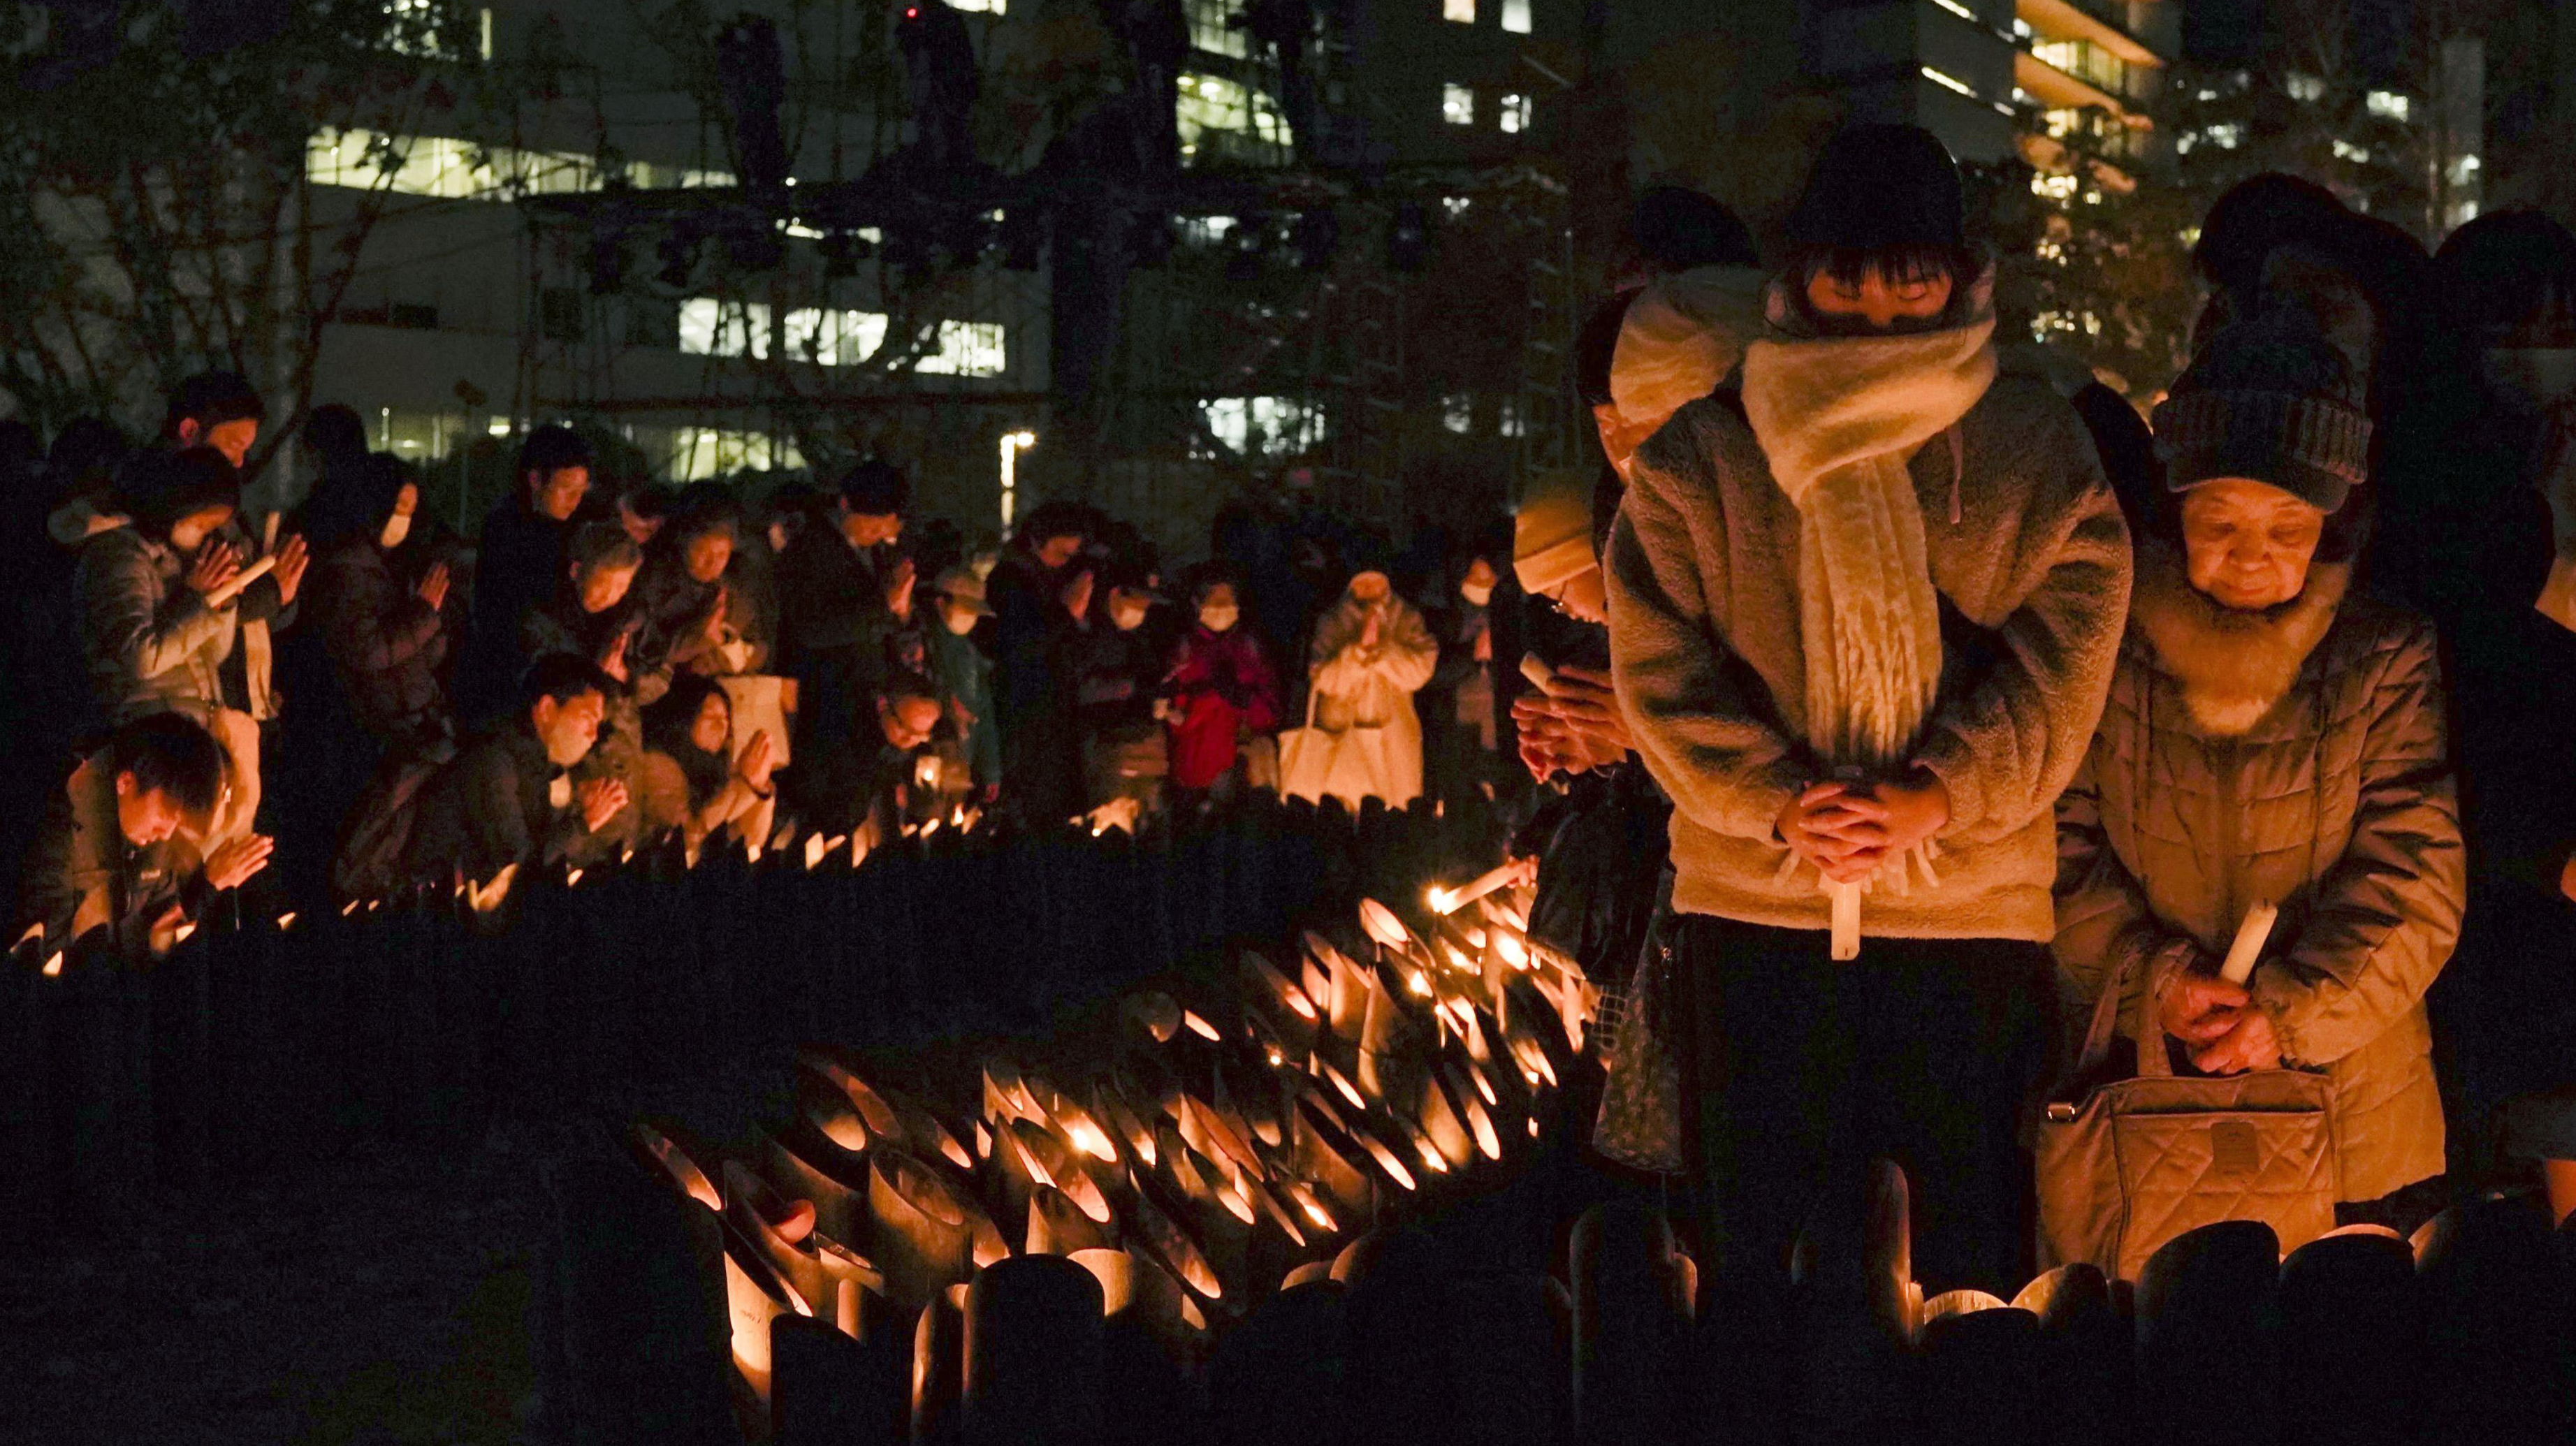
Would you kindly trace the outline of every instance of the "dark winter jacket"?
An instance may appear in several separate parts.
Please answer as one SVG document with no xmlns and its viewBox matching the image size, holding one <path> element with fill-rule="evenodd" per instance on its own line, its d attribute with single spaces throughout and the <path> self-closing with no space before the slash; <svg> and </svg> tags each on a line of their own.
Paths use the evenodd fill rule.
<svg viewBox="0 0 2576 1446">
<path fill-rule="evenodd" d="M 441 730 L 447 709 L 438 671 L 447 654 L 448 640 L 441 613 L 403 584 L 372 537 L 352 537 L 314 563 L 312 583 L 316 613 L 334 677 L 354 720 L 377 740 L 390 744 L 416 739 Z"/>
<path fill-rule="evenodd" d="M 559 522 L 532 509 L 521 489 L 487 515 L 478 541 L 473 582 L 473 618 L 468 663 L 475 703 L 488 704 L 507 696 L 522 660 L 519 647 L 521 619 L 556 593 L 566 579 L 567 545 L 573 523 Z"/>
<path fill-rule="evenodd" d="M 422 788 L 406 857 L 406 875 L 432 883 L 460 875 L 476 883 L 487 882 L 505 866 L 534 864 L 565 857 L 584 834 L 581 818 L 572 801 L 570 777 L 552 764 L 526 717 L 515 717 L 482 734 Z"/>
</svg>

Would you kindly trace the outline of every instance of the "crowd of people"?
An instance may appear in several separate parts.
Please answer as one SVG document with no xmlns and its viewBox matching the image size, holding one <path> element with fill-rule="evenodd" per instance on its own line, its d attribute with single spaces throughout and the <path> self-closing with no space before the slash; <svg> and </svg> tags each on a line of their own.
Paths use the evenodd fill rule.
<svg viewBox="0 0 2576 1446">
<path fill-rule="evenodd" d="M 2434 252 L 2301 179 L 2259 176 L 2212 209 L 2193 256 L 2207 295 L 2186 367 L 2145 417 L 2079 363 L 1995 334 L 1993 256 L 1969 233 L 1956 166 L 1925 131 L 1850 128 L 1819 153 L 1772 266 L 1707 197 L 1650 195 L 1634 223 L 1643 261 L 1586 324 L 1575 354 L 1601 442 L 1598 480 L 1552 479 L 1523 502 L 1521 550 L 1520 581 L 1583 635 L 1532 665 L 1543 687 L 1514 706 L 1531 770 L 1581 776 L 1514 846 L 1537 860 L 1532 924 L 1620 996 L 1597 1138 L 1609 1155 L 1685 1175 L 1693 1189 L 1702 1287 L 1736 1408 L 1767 1414 L 1760 1382 L 1788 1380 L 1793 1242 L 1835 1212 L 1867 1209 L 1875 1161 L 1897 1162 L 1911 1184 L 1915 1275 L 1925 1289 L 2011 1290 L 2070 1240 L 2282 1208 L 2246 1194 L 2268 1143 L 2230 1161 L 2201 1114 L 2110 1185 L 2071 1179 L 2033 1134 L 2077 1119 L 2082 1085 L 2145 1075 L 2224 1083 L 2278 1077 L 2326 1100 L 2317 1222 L 2410 1231 L 2468 1193 L 2540 1186 L 2555 1217 L 2576 1211 L 2576 736 L 2576 310 L 2576 237 L 2539 212 L 2498 212 L 2463 225 Z M 1648 244 L 1679 217 L 1735 254 L 1677 265 Z"/>
<path fill-rule="evenodd" d="M 424 513 L 419 478 L 326 406 L 300 437 L 318 479 L 302 505 L 250 516 L 240 489 L 266 410 L 240 378 L 209 374 L 177 389 L 159 438 L 134 448 L 103 422 L 0 437 L 24 596 L 12 678 L 47 789 L 22 893 L 30 938 L 166 951 L 214 895 L 268 886 L 295 900 L 489 884 L 514 868 L 813 837 L 865 846 L 973 816 L 1132 825 L 1262 788 L 1369 816 L 1434 820 L 1461 859 L 1503 843 L 1538 883 L 1529 929 L 1629 1005 L 1611 1040 L 1604 1150 L 1688 1177 L 1705 1278 L 1749 1357 L 1777 1348 L 1796 1234 L 1884 1156 L 1913 1181 L 1918 1278 L 2008 1292 L 2033 1263 L 2032 1109 L 2047 1074 L 2083 1064 L 2202 1079 L 2299 1070 L 2327 1085 L 2335 1221 L 2411 1230 L 2454 1195 L 2530 1169 L 2561 1216 L 2576 1205 L 2576 238 L 2538 212 L 2499 212 L 2463 225 L 2434 252 L 2292 177 L 2247 181 L 2209 213 L 2194 258 L 2208 293 L 2187 366 L 2146 417 L 2078 362 L 1995 334 L 1993 257 L 1971 233 L 1956 166 L 1920 129 L 1860 126 L 1825 146 L 1770 265 L 1743 224 L 1707 196 L 1651 191 L 1631 221 L 1636 258 L 1577 338 L 1575 384 L 1598 424 L 1598 464 L 1531 479 L 1508 523 L 1467 539 L 1426 532 L 1402 552 L 1313 508 L 1296 478 L 1219 516 L 1208 563 L 1169 575 L 1137 531 L 1063 500 L 1040 505 L 999 541 L 916 520 L 906 473 L 883 458 L 752 500 L 725 484 L 595 490 L 584 439 L 560 426 L 525 436 L 509 493 L 469 541 Z"/>
<path fill-rule="evenodd" d="M 1069 501 L 1040 505 L 1003 541 L 916 519 L 906 472 L 883 458 L 859 462 L 827 489 L 793 480 L 754 500 L 732 485 L 593 487 L 591 447 L 570 427 L 535 428 L 519 445 L 509 491 L 469 540 L 431 517 L 413 468 L 367 446 L 353 413 L 321 407 L 294 439 L 315 477 L 301 502 L 253 513 L 242 491 L 267 408 L 241 377 L 209 373 L 178 388 L 156 441 L 133 448 L 104 423 L 65 426 L 42 461 L 18 435 L 19 555 L 39 584 L 11 642 L 20 741 L 49 755 L 16 938 L 40 955 L 75 945 L 104 922 L 129 946 L 167 950 L 215 895 L 249 885 L 287 911 L 425 887 L 487 889 L 528 866 L 579 867 L 648 850 L 764 849 L 795 836 L 865 850 L 972 818 L 1136 828 L 1169 811 L 1188 817 L 1253 787 L 1280 788 L 1375 817 L 1424 793 L 1426 740 L 1415 695 L 1434 697 L 1430 778 L 1490 832 L 1503 776 L 1485 606 L 1499 574 L 1472 550 L 1404 558 L 1303 500 L 1227 512 L 1217 561 L 1168 576 L 1140 532 Z M 1418 588 L 1458 577 L 1454 605 L 1426 615 L 1397 595 L 1389 568 Z M 1309 715 L 1292 773 L 1283 781 L 1277 742 L 1296 705 Z"/>
</svg>

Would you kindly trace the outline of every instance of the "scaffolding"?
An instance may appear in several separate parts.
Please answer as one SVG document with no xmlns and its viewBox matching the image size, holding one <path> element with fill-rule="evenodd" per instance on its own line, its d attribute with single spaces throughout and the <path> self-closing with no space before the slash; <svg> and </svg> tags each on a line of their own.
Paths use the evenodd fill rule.
<svg viewBox="0 0 2576 1446">
<path fill-rule="evenodd" d="M 884 125 L 859 179 L 799 186 L 778 225 L 790 241 L 783 270 L 731 266 L 752 203 L 740 189 L 617 190 L 525 200 L 530 303 L 522 334 L 523 375 L 535 409 L 612 421 L 626 430 L 696 427 L 779 438 L 762 461 L 826 466 L 838 454 L 884 448 L 931 474 L 928 502 L 999 492 L 995 440 L 1019 431 L 1090 438 L 1079 457 L 1041 442 L 1027 464 L 1049 495 L 1074 497 L 1148 526 L 1169 554 L 1198 555 L 1216 508 L 1306 471 L 1318 504 L 1390 535 L 1407 525 L 1409 477 L 1425 449 L 1445 445 L 1438 396 L 1425 393 L 1414 358 L 1416 268 L 1441 264 L 1430 234 L 1409 255 L 1397 229 L 1406 222 L 1432 233 L 1453 207 L 1484 206 L 1507 219 L 1506 272 L 1491 276 L 1493 328 L 1516 330 L 1512 373 L 1485 378 L 1511 474 L 1492 481 L 1490 505 L 1508 506 L 1529 473 L 1565 463 L 1572 416 L 1567 360 L 1575 319 L 1564 186 L 1537 166 L 1370 171 L 1297 157 L 1275 134 L 1198 131 L 1188 168 L 1150 184 L 1125 184 L 1104 197 L 1127 228 L 1112 326 L 1086 396 L 1034 357 L 1062 354 L 1063 233 L 1037 258 L 1022 207 L 1054 207 L 1033 176 L 989 177 L 936 199 L 944 213 L 985 222 L 928 291 L 898 284 L 906 223 L 923 198 L 901 179 L 902 126 Z M 673 337 L 649 321 L 683 285 L 641 302 L 632 271 L 651 272 L 675 227 L 712 247 L 711 294 L 779 316 L 794 307 L 890 318 L 863 365 L 825 366 L 782 354 L 790 331 L 778 327 L 763 355 L 699 356 L 692 385 L 637 388 L 631 351 L 666 355 Z M 999 324 L 1011 357 L 995 376 L 927 375 L 921 365 L 923 318 Z M 1212 49 L 1223 0 L 1193 0 L 1193 67 L 1261 95 L 1278 93 L 1277 66 L 1256 47 Z M 1315 56 L 1317 95 L 1342 95 L 1348 40 L 1329 26 Z M 1326 132 L 1348 120 L 1328 104 Z"/>
</svg>

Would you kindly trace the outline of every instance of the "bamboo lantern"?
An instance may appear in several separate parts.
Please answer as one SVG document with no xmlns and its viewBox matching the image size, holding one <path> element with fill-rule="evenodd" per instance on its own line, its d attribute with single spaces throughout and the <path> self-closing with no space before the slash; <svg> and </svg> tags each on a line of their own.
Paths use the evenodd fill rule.
<svg viewBox="0 0 2576 1446">
<path fill-rule="evenodd" d="M 1290 1271 L 1283 1279 L 1280 1288 L 1282 1293 L 1312 1284 L 1332 1282 L 1333 1259 L 1328 1257 L 1303 1264 Z"/>
<path fill-rule="evenodd" d="M 898 1148 L 918 1148 L 918 1144 L 907 1141 L 903 1124 L 893 1105 L 871 1086 L 839 1061 L 819 1051 L 809 1049 L 800 1053 L 800 1061 L 806 1069 L 842 1093 L 868 1134 L 895 1143 Z"/>
<path fill-rule="evenodd" d="M 2040 1319 L 2046 1369 L 2057 1396 L 2057 1440 L 2104 1441 L 2126 1433 L 2134 1416 L 2132 1373 L 2134 1349 L 2132 1327 L 2113 1298 L 2111 1284 L 2095 1265 L 2075 1262 L 2040 1275 L 2018 1292 L 2014 1304 L 2032 1311 Z"/>
<path fill-rule="evenodd" d="M 957 1440 L 964 1383 L 965 1321 L 968 1285 L 960 1283 L 937 1292 L 922 1309 L 915 1327 L 911 1387 L 911 1441 L 921 1446 Z"/>
<path fill-rule="evenodd" d="M 864 1238 L 868 1217 L 866 1198 L 866 1164 L 863 1156 L 842 1149 L 801 1119 L 764 1136 L 764 1160 L 769 1176 L 778 1182 L 781 1192 L 814 1208 L 816 1231 L 834 1240 L 851 1241 Z"/>
<path fill-rule="evenodd" d="M 1464 1168 L 1475 1158 L 1476 1149 L 1460 1109 L 1451 1100 L 1437 1073 L 1426 1071 L 1419 1094 L 1417 1115 L 1421 1136 L 1431 1151 L 1431 1159 L 1439 1160 L 1442 1172 Z"/>
<path fill-rule="evenodd" d="M 973 1267 L 974 1235 L 965 1206 L 938 1176 L 905 1154 L 883 1149 L 871 1153 L 868 1206 L 874 1227 L 867 1240 L 872 1256 L 886 1273 L 890 1297 L 908 1308 L 967 1278 Z"/>
<path fill-rule="evenodd" d="M 1318 1109 L 1313 1096 L 1301 1097 L 1295 1111 L 1295 1157 L 1297 1170 L 1321 1194 L 1323 1206 L 1335 1214 L 1336 1223 L 1345 1225 L 1368 1219 L 1375 1205 L 1375 1193 L 1358 1160 L 1359 1151 L 1340 1127 L 1327 1122 L 1326 1107 Z"/>
<path fill-rule="evenodd" d="M 1630 1205 L 1602 1205 L 1585 1212 L 1577 1221 L 1569 1246 L 1574 1310 L 1572 1399 L 1578 1440 L 1589 1442 L 1676 1440 L 1681 1416 L 1674 1385 L 1683 1379 L 1688 1319 L 1677 1306 L 1673 1266 L 1677 1246 L 1662 1214 Z"/>
<path fill-rule="evenodd" d="M 809 1442 L 886 1442 L 903 1439 L 909 1428 L 909 1411 L 905 1388 L 912 1342 L 905 1338 L 898 1352 L 891 1341 L 862 1341 L 812 1320 L 790 1315 L 772 1321 L 773 1389 L 771 1419 L 773 1440 L 783 1446 Z"/>
<path fill-rule="evenodd" d="M 771 1352 L 772 1322 L 781 1315 L 812 1316 L 812 1309 L 769 1263 L 759 1246 L 744 1238 L 728 1219 L 725 1228 L 725 1279 L 735 1365 L 763 1405 L 769 1401 L 773 1362 Z"/>
<path fill-rule="evenodd" d="M 1449 1088 L 1450 1097 L 1464 1121 L 1479 1153 L 1489 1160 L 1499 1161 L 1502 1156 L 1500 1135 L 1487 1109 L 1487 1100 L 1470 1084 L 1465 1070 L 1454 1060 L 1442 1064 L 1441 1073 Z"/>
<path fill-rule="evenodd" d="M 1224 1299 L 1224 1288 L 1217 1273 L 1199 1246 L 1153 1199 L 1143 1180 L 1138 1178 L 1133 1223 L 1145 1247 L 1172 1276 L 1204 1302 L 1216 1303 Z"/>
<path fill-rule="evenodd" d="M 2164 1244 L 2149 1259 L 2138 1280 L 2135 1301 L 2139 1400 L 2181 1399 L 2229 1400 L 2236 1414 L 2229 1433 L 2244 1441 L 2274 1439 L 2274 1365 L 2280 1248 L 2271 1226 L 2259 1221 L 2232 1221 L 2198 1227 Z M 2458 1440 L 2516 1439 L 2479 1433 Z"/>
<path fill-rule="evenodd" d="M 979 1274 L 968 1290 L 964 1352 L 963 1441 L 970 1446 L 1096 1446 L 1103 1424 L 1103 1293 L 1095 1275 L 1074 1262 L 1051 1256 L 1024 1256 L 997 1265 Z"/>
<path fill-rule="evenodd" d="M 818 1213 L 809 1203 L 785 1199 L 737 1162 L 729 1162 L 725 1168 L 729 1201 L 728 1220 L 743 1237 L 758 1246 L 769 1263 L 811 1309 L 854 1338 L 860 1334 L 864 1295 L 884 1293 L 884 1274 L 864 1258 L 813 1228 Z"/>
<path fill-rule="evenodd" d="M 1931 1427 L 1923 1440 L 1988 1443 L 2036 1442 L 2050 1438 L 2054 1426 L 2043 1389 L 2043 1345 L 2038 1316 L 1979 1291 L 1956 1291 L 1927 1302 L 1925 1322 L 1917 1342 L 1915 1377 L 1919 1417 Z M 1891 1431 L 1903 1423 L 1889 1420 Z M 1935 1314 L 1935 1305 L 1949 1306 Z"/>
<path fill-rule="evenodd" d="M 683 1194 L 709 1210 L 721 1214 L 724 1208 L 723 1199 L 714 1182 L 680 1145 L 655 1127 L 639 1122 L 629 1127 L 629 1140 L 641 1160 L 658 1172 Z"/>
<path fill-rule="evenodd" d="M 1042 1185 L 1033 1190 L 1027 1207 L 1026 1254 L 1074 1255 L 1081 1252 L 1115 1251 L 1116 1233 L 1112 1223 L 1094 1220 L 1060 1189 Z"/>
<path fill-rule="evenodd" d="M 2297 1422 L 2308 1440 L 2355 1441 L 2404 1436 L 2415 1411 L 2424 1323 L 2423 1292 L 2410 1247 L 2391 1230 L 2363 1227 L 2322 1236 L 2294 1250 L 2282 1267 L 2280 1290 L 2280 1370 L 2276 1376 L 2285 1420 Z"/>
<path fill-rule="evenodd" d="M 1094 1086 L 1093 1100 L 1097 1117 L 1124 1143 L 1133 1163 L 1147 1169 L 1153 1169 L 1157 1159 L 1154 1135 L 1128 1105 L 1123 1093 L 1113 1082 L 1103 1082 Z"/>
<path fill-rule="evenodd" d="M 1182 1012 L 1180 1006 L 1171 996 L 1160 991 L 1142 991 L 1127 998 L 1121 1005 L 1121 1013 L 1151 1041 L 1158 1044 L 1169 1043 L 1181 1028 Z"/>
</svg>

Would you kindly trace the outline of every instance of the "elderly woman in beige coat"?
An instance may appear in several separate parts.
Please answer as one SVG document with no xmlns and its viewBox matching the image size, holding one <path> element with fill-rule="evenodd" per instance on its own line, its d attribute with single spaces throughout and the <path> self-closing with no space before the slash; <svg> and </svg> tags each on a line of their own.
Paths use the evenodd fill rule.
<svg viewBox="0 0 2576 1446">
<path fill-rule="evenodd" d="M 2323 1070 L 2330 1080 L 2340 1222 L 2411 1228 L 2437 1208 L 2445 1140 L 2423 996 L 2453 949 L 2463 912 L 2465 872 L 2431 625 L 2419 616 L 2350 591 L 2351 560 L 2362 539 L 2369 430 L 2351 365 L 2296 311 L 2278 311 L 2216 335 L 2155 416 L 2167 487 L 2160 524 L 2141 546 L 2130 622 L 2105 715 L 2077 781 L 2061 801 L 2057 958 L 2085 1013 L 2104 987 L 2123 990 L 2125 1023 L 2151 1010 L 2165 1040 L 2201 1071 L 2221 1075 L 2285 1065 Z M 2217 976 L 2218 967 L 2249 908 L 2268 901 L 2281 911 L 2258 964 L 2242 988 Z"/>
</svg>

